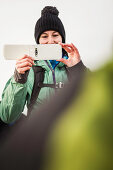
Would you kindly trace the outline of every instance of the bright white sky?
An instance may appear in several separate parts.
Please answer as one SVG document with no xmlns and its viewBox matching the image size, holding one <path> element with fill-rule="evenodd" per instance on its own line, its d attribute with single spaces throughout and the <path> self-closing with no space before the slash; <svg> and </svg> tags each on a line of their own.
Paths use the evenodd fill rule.
<svg viewBox="0 0 113 170">
<path fill-rule="evenodd" d="M 52 5 L 57 7 L 60 13 L 59 16 L 63 23 L 65 27 L 66 33 L 66 43 L 73 43 L 78 49 L 80 53 L 82 59 L 85 65 L 91 69 L 94 70 L 98 68 L 106 62 L 110 57 L 109 57 L 112 51 L 113 43 L 113 0 L 68 0 L 70 1 L 62 0 L 0 0 L 0 99 L 4 87 L 7 81 L 14 72 L 15 65 L 15 61 L 8 61 L 4 60 L 3 55 L 3 44 L 35 44 L 34 35 L 34 27 L 37 20 L 41 15 L 41 10 L 47 5 Z"/>
</svg>

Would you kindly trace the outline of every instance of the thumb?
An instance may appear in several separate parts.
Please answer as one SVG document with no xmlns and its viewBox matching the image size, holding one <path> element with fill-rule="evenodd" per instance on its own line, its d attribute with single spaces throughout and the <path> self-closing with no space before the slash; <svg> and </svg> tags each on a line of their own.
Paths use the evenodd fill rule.
<svg viewBox="0 0 113 170">
<path fill-rule="evenodd" d="M 67 64 L 67 59 L 62 58 L 58 60 L 55 61 L 59 61 L 65 64 L 66 66 Z"/>
</svg>

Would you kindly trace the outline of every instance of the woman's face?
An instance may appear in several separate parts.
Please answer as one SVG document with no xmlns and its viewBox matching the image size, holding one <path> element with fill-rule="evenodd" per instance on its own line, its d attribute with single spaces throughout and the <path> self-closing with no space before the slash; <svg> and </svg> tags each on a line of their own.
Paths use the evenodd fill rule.
<svg viewBox="0 0 113 170">
<path fill-rule="evenodd" d="M 62 42 L 62 38 L 60 34 L 58 34 L 60 33 L 53 30 L 48 30 L 50 31 L 46 31 L 42 33 L 39 39 L 39 44 L 58 44 L 58 42 Z"/>
</svg>

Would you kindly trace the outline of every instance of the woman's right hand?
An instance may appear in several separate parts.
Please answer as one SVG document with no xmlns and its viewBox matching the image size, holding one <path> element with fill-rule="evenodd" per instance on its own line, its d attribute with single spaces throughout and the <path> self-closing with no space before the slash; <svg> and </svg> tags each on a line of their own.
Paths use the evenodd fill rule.
<svg viewBox="0 0 113 170">
<path fill-rule="evenodd" d="M 29 69 L 33 66 L 31 65 L 34 65 L 34 60 L 31 56 L 25 55 L 24 56 L 16 61 L 16 71 L 17 69 L 18 73 L 23 74 L 26 72 L 24 71 L 31 70 Z"/>
</svg>

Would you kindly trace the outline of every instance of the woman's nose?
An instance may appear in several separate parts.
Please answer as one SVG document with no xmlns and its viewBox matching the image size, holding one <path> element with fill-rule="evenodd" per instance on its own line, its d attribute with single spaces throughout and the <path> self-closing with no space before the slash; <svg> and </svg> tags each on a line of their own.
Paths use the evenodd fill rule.
<svg viewBox="0 0 113 170">
<path fill-rule="evenodd" d="M 49 37 L 48 40 L 48 44 L 54 44 L 55 43 L 53 37 Z"/>
</svg>

